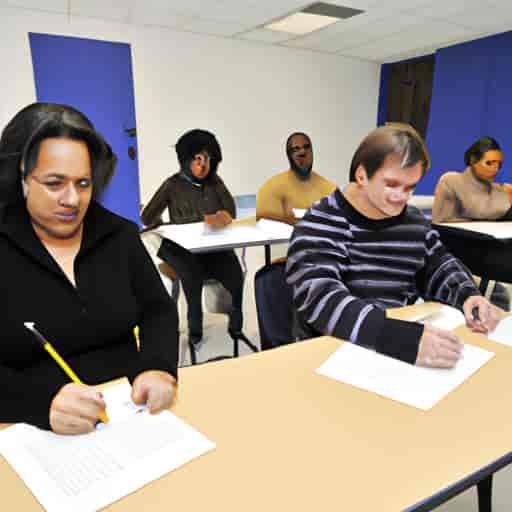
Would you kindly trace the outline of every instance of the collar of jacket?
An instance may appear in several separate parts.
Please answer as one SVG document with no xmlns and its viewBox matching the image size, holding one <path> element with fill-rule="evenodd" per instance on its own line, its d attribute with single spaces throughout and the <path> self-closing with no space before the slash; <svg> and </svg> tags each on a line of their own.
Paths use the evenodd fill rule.
<svg viewBox="0 0 512 512">
<path fill-rule="evenodd" d="M 34 231 L 24 202 L 20 202 L 6 206 L 2 212 L 0 224 L 0 236 L 5 236 L 21 250 L 29 256 L 53 271 L 62 272 Z M 92 201 L 84 218 L 84 226 L 81 246 L 77 258 L 80 258 L 113 233 L 121 230 L 125 222 L 121 218 L 105 209 L 95 201 Z"/>
<path fill-rule="evenodd" d="M 194 179 L 185 172 L 186 171 L 181 170 L 179 174 L 180 177 L 189 183 L 196 187 L 200 188 L 202 187 L 204 183 Z"/>
</svg>

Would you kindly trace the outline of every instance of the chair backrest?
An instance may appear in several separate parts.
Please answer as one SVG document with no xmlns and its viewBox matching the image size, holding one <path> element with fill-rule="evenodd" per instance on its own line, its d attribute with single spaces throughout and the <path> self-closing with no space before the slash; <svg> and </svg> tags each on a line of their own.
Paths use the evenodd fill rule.
<svg viewBox="0 0 512 512">
<path fill-rule="evenodd" d="M 291 286 L 286 283 L 285 274 L 285 261 L 278 261 L 259 269 L 255 275 L 255 297 L 261 346 L 263 350 L 294 342 L 294 321 L 292 291 Z"/>
</svg>

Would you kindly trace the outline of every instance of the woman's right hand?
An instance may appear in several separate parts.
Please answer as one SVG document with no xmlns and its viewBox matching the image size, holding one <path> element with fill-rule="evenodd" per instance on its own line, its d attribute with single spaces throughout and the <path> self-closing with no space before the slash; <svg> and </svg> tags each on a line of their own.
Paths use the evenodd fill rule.
<svg viewBox="0 0 512 512">
<path fill-rule="evenodd" d="M 70 383 L 63 386 L 55 396 L 51 403 L 49 417 L 50 426 L 55 433 L 71 435 L 82 434 L 90 432 L 94 429 L 97 422 L 100 421 L 100 413 L 105 411 L 106 404 L 101 393 L 92 387 L 81 384 Z"/>
</svg>

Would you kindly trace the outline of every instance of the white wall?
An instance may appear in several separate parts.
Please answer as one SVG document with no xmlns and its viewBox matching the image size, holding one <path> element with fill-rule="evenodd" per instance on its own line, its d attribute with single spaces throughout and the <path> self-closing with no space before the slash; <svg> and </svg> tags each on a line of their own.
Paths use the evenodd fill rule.
<svg viewBox="0 0 512 512">
<path fill-rule="evenodd" d="M 311 134 L 315 152 L 315 170 L 342 185 L 348 181 L 348 165 L 357 143 L 376 123 L 379 80 L 379 64 L 282 47 L 265 46 L 254 42 L 226 39 L 149 27 L 139 27 L 85 18 L 68 20 L 66 16 L 0 7 L 0 59 L 3 71 L 0 80 L 0 127 L 4 125 L 18 109 L 36 99 L 28 37 L 28 31 L 84 37 L 131 43 L 133 60 L 142 200 L 146 201 L 167 175 L 178 170 L 173 145 L 183 131 L 198 127 L 214 131 L 220 142 L 225 157 L 219 171 L 234 194 L 254 193 L 269 176 L 288 167 L 283 145 L 287 135 L 296 129 Z"/>
</svg>

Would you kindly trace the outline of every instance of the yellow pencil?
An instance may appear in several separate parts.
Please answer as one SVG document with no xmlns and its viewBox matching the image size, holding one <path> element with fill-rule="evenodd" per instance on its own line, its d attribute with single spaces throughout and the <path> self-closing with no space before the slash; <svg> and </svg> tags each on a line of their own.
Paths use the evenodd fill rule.
<svg viewBox="0 0 512 512">
<path fill-rule="evenodd" d="M 25 322 L 24 324 L 26 328 L 30 330 L 35 336 L 38 341 L 57 363 L 70 378 L 73 382 L 79 384 L 83 384 L 83 383 L 76 374 L 69 366 L 53 347 L 35 327 L 33 322 Z M 108 423 L 109 419 L 107 413 L 103 410 L 100 414 L 100 418 L 103 423 Z"/>
<path fill-rule="evenodd" d="M 139 331 L 139 326 L 137 325 L 133 328 L 133 332 L 135 339 L 137 350 L 139 353 L 140 351 L 141 344 L 140 342 Z"/>
</svg>

